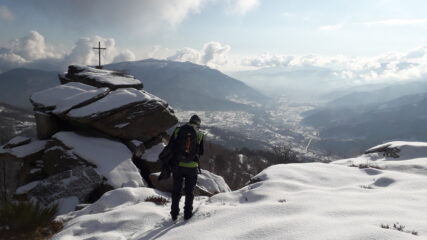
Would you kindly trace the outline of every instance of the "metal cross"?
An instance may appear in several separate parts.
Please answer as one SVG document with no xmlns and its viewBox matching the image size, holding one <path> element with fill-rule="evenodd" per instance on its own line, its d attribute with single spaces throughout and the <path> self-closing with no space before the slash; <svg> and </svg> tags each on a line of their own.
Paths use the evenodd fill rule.
<svg viewBox="0 0 427 240">
<path fill-rule="evenodd" d="M 98 50 L 99 54 L 99 64 L 97 68 L 102 69 L 101 62 L 101 50 L 106 50 L 106 48 L 101 48 L 100 41 L 99 40 L 98 45 L 97 49 L 95 46 L 93 49 Z"/>
</svg>

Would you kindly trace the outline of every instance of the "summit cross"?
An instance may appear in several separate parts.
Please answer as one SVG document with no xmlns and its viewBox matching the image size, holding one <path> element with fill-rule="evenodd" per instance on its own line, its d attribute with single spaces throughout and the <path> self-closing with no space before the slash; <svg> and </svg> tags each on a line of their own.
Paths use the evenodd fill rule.
<svg viewBox="0 0 427 240">
<path fill-rule="evenodd" d="M 102 69 L 101 62 L 101 50 L 106 50 L 106 48 L 101 48 L 101 45 L 99 40 L 98 45 L 98 47 L 94 47 L 93 49 L 98 50 L 99 56 L 99 64 L 97 68 L 100 69 Z"/>
</svg>

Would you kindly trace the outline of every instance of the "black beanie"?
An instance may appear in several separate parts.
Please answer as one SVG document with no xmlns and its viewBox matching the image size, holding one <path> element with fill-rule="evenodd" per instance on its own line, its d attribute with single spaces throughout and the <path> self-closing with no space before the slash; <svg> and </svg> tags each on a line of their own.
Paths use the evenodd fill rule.
<svg viewBox="0 0 427 240">
<path fill-rule="evenodd" d="M 198 117 L 200 116 L 194 115 L 190 118 L 190 121 L 188 122 L 198 125 L 202 124 L 201 123 L 201 119 Z"/>
</svg>

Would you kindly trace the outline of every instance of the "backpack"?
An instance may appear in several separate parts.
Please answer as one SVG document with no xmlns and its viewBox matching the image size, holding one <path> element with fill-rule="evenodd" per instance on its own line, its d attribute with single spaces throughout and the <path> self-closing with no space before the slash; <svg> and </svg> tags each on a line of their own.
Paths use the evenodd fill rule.
<svg viewBox="0 0 427 240">
<path fill-rule="evenodd" d="M 174 147 L 175 153 L 177 157 L 177 162 L 188 162 L 195 161 L 198 151 L 199 148 L 197 138 L 197 133 L 194 127 L 190 125 L 187 124 L 180 127 L 177 135 L 175 141 Z"/>
</svg>

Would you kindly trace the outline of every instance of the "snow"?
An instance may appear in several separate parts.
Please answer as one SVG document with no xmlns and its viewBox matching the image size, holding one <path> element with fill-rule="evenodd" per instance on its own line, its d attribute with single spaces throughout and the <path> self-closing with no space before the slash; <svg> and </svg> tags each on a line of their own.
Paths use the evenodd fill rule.
<svg viewBox="0 0 427 240">
<path fill-rule="evenodd" d="M 45 107 L 50 107 L 54 108 L 54 113 L 59 114 L 67 111 L 80 104 L 89 100 L 93 98 L 100 97 L 108 92 L 108 88 L 98 88 L 76 82 L 72 82 L 70 83 L 64 84 L 35 93 L 31 97 L 32 101 Z"/>
<path fill-rule="evenodd" d="M 16 157 L 17 158 L 23 158 L 33 154 L 41 151 L 45 148 L 47 141 L 43 140 L 39 140 L 37 141 L 33 141 L 27 144 L 19 146 L 14 148 L 6 149 L 0 148 L 0 153 L 8 153 Z"/>
<path fill-rule="evenodd" d="M 254 177 L 254 183 L 237 191 L 218 194 L 210 198 L 196 197 L 194 202 L 195 214 L 189 221 L 183 221 L 182 214 L 175 225 L 169 218 L 170 202 L 164 206 L 143 201 L 149 195 L 162 195 L 170 200 L 170 196 L 148 188 L 125 188 L 108 192 L 98 201 L 82 210 L 60 217 L 69 220 L 62 231 L 52 239 L 127 239 L 131 240 L 154 239 L 287 239 L 344 239 L 349 240 L 372 239 L 402 240 L 409 239 L 425 239 L 427 235 L 427 221 L 425 217 L 427 213 L 427 175 L 413 173 L 396 169 L 391 170 L 387 168 L 392 161 L 382 161 L 386 169 L 367 168 L 363 169 L 338 164 L 306 163 L 271 166 Z M 392 228 L 395 222 L 405 226 L 405 231 L 399 231 Z M 381 228 L 381 225 L 390 225 L 390 229 Z M 427 168 L 427 161 L 423 161 L 422 166 Z M 361 161 L 368 157 L 363 154 Z M 412 235 L 411 231 L 416 232 L 418 236 Z M 181 198 L 181 208 L 185 199 Z"/>
<path fill-rule="evenodd" d="M 31 138 L 22 136 L 16 136 L 10 140 L 7 144 L 14 145 L 18 145 L 22 143 L 30 140 L 31 142 Z"/>
<path fill-rule="evenodd" d="M 60 215 L 74 211 L 75 207 L 79 204 L 79 200 L 76 196 L 72 196 L 72 197 L 61 198 L 54 202 L 56 204 L 58 204 L 58 215 Z"/>
<path fill-rule="evenodd" d="M 151 100 L 155 100 L 161 102 L 162 100 L 142 90 L 138 90 L 131 88 L 123 88 L 114 91 L 110 93 L 105 97 L 93 103 L 83 107 L 69 111 L 68 115 L 75 118 L 81 118 L 89 116 L 97 116 L 97 114 L 105 112 L 125 106 L 129 104 L 143 102 L 147 102 Z"/>
<path fill-rule="evenodd" d="M 82 72 L 77 73 L 76 75 L 81 77 L 85 77 L 96 80 L 96 81 L 113 85 L 136 85 L 141 84 L 141 82 L 130 75 L 122 76 L 115 74 L 115 71 L 100 69 L 89 67 L 82 65 L 72 65 Z"/>
<path fill-rule="evenodd" d="M 225 192 L 229 192 L 231 191 L 228 185 L 227 185 L 222 177 L 205 170 L 202 169 L 202 174 L 199 174 L 198 177 L 197 182 L 197 186 L 203 189 L 208 192 L 213 193 Z"/>
<path fill-rule="evenodd" d="M 367 150 L 367 151 L 372 153 L 365 154 L 357 158 L 354 158 L 339 160 L 332 163 L 338 164 L 345 165 L 367 165 L 389 170 L 394 170 L 396 171 L 413 173 L 425 175 L 427 176 L 427 143 L 423 142 L 411 142 L 395 141 L 376 146 Z M 398 156 L 397 158 L 384 156 L 382 152 L 374 152 L 385 148 L 386 147 L 390 149 L 395 148 L 399 149 L 401 151 L 396 153 Z"/>
<path fill-rule="evenodd" d="M 158 144 L 149 149 L 146 149 L 143 155 L 142 154 L 142 159 L 143 159 L 149 162 L 156 162 L 158 161 L 158 157 L 159 155 L 166 145 L 162 142 Z"/>
<path fill-rule="evenodd" d="M 31 190 L 32 189 L 40 183 L 42 181 L 34 181 L 32 182 L 31 182 L 18 188 L 17 190 L 16 188 L 15 194 L 24 194 Z"/>
<path fill-rule="evenodd" d="M 59 132 L 52 137 L 57 139 L 71 149 L 72 153 L 96 165 L 98 172 L 108 179 L 108 183 L 115 187 L 115 188 L 127 186 L 132 187 L 144 186 L 143 182 L 138 169 L 136 167 L 132 162 L 132 154 L 128 148 L 123 144 L 119 142 L 103 138 L 99 138 L 82 136 L 72 132 Z"/>
</svg>

